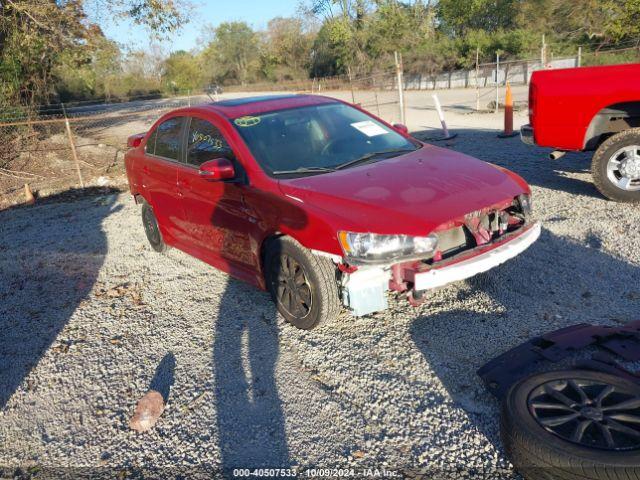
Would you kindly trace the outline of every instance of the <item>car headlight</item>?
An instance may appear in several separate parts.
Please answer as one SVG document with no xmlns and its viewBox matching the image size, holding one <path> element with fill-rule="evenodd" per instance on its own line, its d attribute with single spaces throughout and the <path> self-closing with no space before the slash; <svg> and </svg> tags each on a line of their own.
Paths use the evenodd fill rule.
<svg viewBox="0 0 640 480">
<path fill-rule="evenodd" d="M 525 216 L 528 216 L 532 214 L 532 204 L 531 195 L 527 194 L 522 194 L 517 197 L 517 199 L 519 204 L 522 212 Z"/>
<path fill-rule="evenodd" d="M 401 235 L 382 235 L 370 233 L 357 233 L 341 231 L 338 236 L 342 248 L 347 258 L 366 263 L 372 263 L 395 260 L 407 257 L 430 257 L 435 252 L 438 241 L 437 236 L 433 234 L 425 237 L 421 237 Z"/>
</svg>

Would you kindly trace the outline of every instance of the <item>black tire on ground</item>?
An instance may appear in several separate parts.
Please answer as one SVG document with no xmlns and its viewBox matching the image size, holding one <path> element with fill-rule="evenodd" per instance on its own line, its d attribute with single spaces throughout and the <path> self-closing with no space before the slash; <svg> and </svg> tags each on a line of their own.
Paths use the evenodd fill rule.
<svg viewBox="0 0 640 480">
<path fill-rule="evenodd" d="M 606 197 L 614 201 L 630 203 L 640 203 L 640 189 L 632 191 L 623 189 L 612 182 L 607 173 L 607 166 L 612 156 L 625 147 L 635 145 L 640 147 L 640 128 L 636 128 L 621 132 L 612 136 L 602 143 L 596 151 L 592 160 L 592 174 L 595 186 Z"/>
<path fill-rule="evenodd" d="M 284 236 L 271 240 L 266 248 L 264 264 L 265 268 L 265 280 L 269 291 L 279 311 L 287 321 L 297 328 L 308 330 L 315 328 L 337 317 L 341 308 L 339 298 L 336 267 L 330 259 L 314 255 L 292 238 Z"/>
<path fill-rule="evenodd" d="M 147 238 L 152 248 L 157 252 L 163 253 L 162 252 L 166 251 L 167 247 L 162 237 L 162 235 L 159 229 L 156 217 L 150 205 L 145 200 L 142 205 L 142 218 L 143 224 Z"/>
<path fill-rule="evenodd" d="M 574 370 L 549 372 L 533 375 L 515 384 L 507 394 L 503 402 L 501 416 L 501 436 L 507 455 L 517 470 L 528 480 L 631 480 L 640 479 L 640 424 L 633 423 L 636 417 L 628 410 L 611 408 L 611 406 L 634 396 L 640 398 L 640 385 L 617 376 L 593 371 Z M 567 422 L 566 415 L 574 416 L 570 409 L 558 408 L 558 404 L 565 404 L 566 400 L 578 402 L 574 408 L 580 415 Z M 626 450 L 606 448 L 605 429 L 612 433 L 618 447 L 626 446 Z M 613 429 L 611 416 L 616 416 L 616 428 L 631 428 L 638 432 L 638 436 L 634 433 L 630 436 Z M 598 397 L 607 386 L 614 388 L 599 403 L 606 409 L 596 411 Z M 575 387 L 576 383 L 593 403 L 585 402 Z M 547 396 L 547 387 L 563 395 Z M 580 443 L 575 442 L 578 429 L 582 434 Z M 597 416 L 606 413 L 604 421 Z M 607 428 L 602 428 L 598 423 L 605 423 Z M 582 402 L 592 407 L 581 407 Z M 629 398 L 623 392 L 632 392 Z M 640 400 L 636 406 L 640 409 Z M 621 422 L 620 417 L 627 419 Z"/>
</svg>

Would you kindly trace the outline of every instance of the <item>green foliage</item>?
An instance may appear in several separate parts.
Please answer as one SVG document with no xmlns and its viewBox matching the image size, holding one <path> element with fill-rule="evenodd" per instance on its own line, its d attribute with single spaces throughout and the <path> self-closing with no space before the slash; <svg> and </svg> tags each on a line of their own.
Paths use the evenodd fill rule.
<svg viewBox="0 0 640 480">
<path fill-rule="evenodd" d="M 402 51 L 407 52 L 417 47 L 424 47 L 426 43 L 431 43 L 435 38 L 434 12 L 421 2 L 416 2 L 412 5 L 397 2 L 393 0 L 382 0 L 378 2 L 376 10 L 370 15 L 367 24 L 367 52 L 374 58 L 386 55 L 391 55 L 395 51 Z"/>
<path fill-rule="evenodd" d="M 610 0 L 605 2 L 611 15 L 607 17 L 604 26 L 605 36 L 609 38 L 613 41 L 619 41 L 627 39 L 638 39 L 640 36 L 640 0 L 627 0 L 622 2 Z"/>
<path fill-rule="evenodd" d="M 65 51 L 76 47 L 83 38 L 84 30 L 83 22 L 84 18 L 82 10 L 78 2 L 70 2 L 60 5 L 54 2 L 46 2 L 31 0 L 8 0 L 0 5 L 0 82 L 0 101 L 12 104 L 31 104 L 50 95 L 54 89 L 51 80 L 51 70 Z"/>
<path fill-rule="evenodd" d="M 515 26 L 515 20 L 520 2 L 516 0 L 439 0 L 437 7 L 441 28 L 448 33 L 456 37 L 463 35 L 469 30 L 481 30 L 489 32 L 512 28 Z"/>
<path fill-rule="evenodd" d="M 122 72 L 121 63 L 121 53 L 118 45 L 114 42 L 105 38 L 101 30 L 95 26 L 91 26 L 85 41 L 74 48 L 68 49 L 62 52 L 52 70 L 52 75 L 55 80 L 55 88 L 59 95 L 61 101 L 83 100 L 93 98 L 111 97 L 115 91 L 115 87 Z"/>
<path fill-rule="evenodd" d="M 178 51 L 171 54 L 164 62 L 164 71 L 162 77 L 165 90 L 175 93 L 188 90 L 194 90 L 201 87 L 203 81 L 202 76 L 202 70 L 197 58 L 191 53 L 183 51 Z"/>
<path fill-rule="evenodd" d="M 185 22 L 180 0 L 66 0 L 3 0 L 0 4 L 0 104 L 17 105 L 31 105 L 56 100 L 56 90 L 60 91 L 63 99 L 86 98 L 108 94 L 114 75 L 118 75 L 120 49 L 115 44 L 105 39 L 100 29 L 87 21 L 85 8 L 100 8 L 116 16 L 126 16 L 160 34 L 174 30 Z"/>
<path fill-rule="evenodd" d="M 345 57 L 348 56 L 349 51 L 346 34 L 340 30 L 344 30 L 344 20 L 341 25 L 335 25 L 342 20 L 331 20 L 324 23 L 318 33 L 313 44 L 312 55 L 312 77 L 318 77 L 329 76 L 346 73 L 345 66 Z"/>
<path fill-rule="evenodd" d="M 257 35 L 246 22 L 224 22 L 213 30 L 213 38 L 203 53 L 202 60 L 205 71 L 212 80 L 237 82 L 242 85 L 251 80 L 255 80 L 255 73 L 260 66 L 259 39 Z"/>
<path fill-rule="evenodd" d="M 311 58 L 310 57 L 313 39 L 311 34 L 305 30 L 302 20 L 297 18 L 290 18 L 276 17 L 269 22 L 267 28 L 263 35 L 261 49 L 261 60 L 260 73 L 266 80 L 275 81 L 301 79 L 306 78 Z"/>
</svg>

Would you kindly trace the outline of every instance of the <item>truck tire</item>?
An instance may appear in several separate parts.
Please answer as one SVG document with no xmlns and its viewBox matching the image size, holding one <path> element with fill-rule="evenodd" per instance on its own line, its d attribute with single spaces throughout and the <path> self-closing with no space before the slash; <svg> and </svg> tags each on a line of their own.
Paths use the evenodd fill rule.
<svg viewBox="0 0 640 480">
<path fill-rule="evenodd" d="M 272 240 L 268 243 L 265 259 L 265 278 L 268 289 L 277 308 L 287 322 L 300 329 L 310 330 L 338 317 L 341 307 L 339 300 L 337 277 L 337 268 L 330 259 L 314 255 L 292 238 L 284 236 Z"/>
<path fill-rule="evenodd" d="M 640 203 L 640 128 L 624 131 L 612 136 L 602 143 L 593 156 L 592 165 L 592 174 L 596 188 L 606 197 L 617 202 Z"/>
<path fill-rule="evenodd" d="M 573 370 L 548 372 L 533 375 L 515 384 L 508 392 L 503 402 L 501 416 L 501 436 L 506 452 L 516 469 L 528 480 L 635 480 L 640 479 L 640 422 L 640 396 L 640 385 L 617 376 L 594 371 Z"/>
<path fill-rule="evenodd" d="M 142 205 L 142 218 L 143 224 L 147 238 L 152 248 L 157 252 L 161 253 L 166 251 L 167 247 L 162 237 L 157 221 L 156 217 L 150 205 L 145 200 Z"/>
</svg>

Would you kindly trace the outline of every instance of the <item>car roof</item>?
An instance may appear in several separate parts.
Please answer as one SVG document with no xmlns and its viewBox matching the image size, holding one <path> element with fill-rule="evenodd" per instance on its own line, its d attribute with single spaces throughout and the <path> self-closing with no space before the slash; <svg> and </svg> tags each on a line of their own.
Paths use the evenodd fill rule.
<svg viewBox="0 0 640 480">
<path fill-rule="evenodd" d="M 219 101 L 201 105 L 200 107 L 213 110 L 231 119 L 280 110 L 332 103 L 338 103 L 339 101 L 333 98 L 315 95 L 301 94 L 283 94 L 281 95 L 269 95 L 246 97 Z"/>
</svg>

